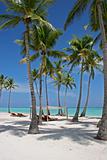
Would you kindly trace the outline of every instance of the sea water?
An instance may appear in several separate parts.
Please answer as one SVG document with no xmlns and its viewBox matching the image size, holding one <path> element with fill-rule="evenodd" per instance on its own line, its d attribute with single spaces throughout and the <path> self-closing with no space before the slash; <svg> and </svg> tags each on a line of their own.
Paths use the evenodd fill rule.
<svg viewBox="0 0 107 160">
<path fill-rule="evenodd" d="M 87 109 L 86 116 L 90 116 L 101 117 L 102 113 L 102 107 L 88 107 Z M 11 112 L 13 112 L 26 113 L 30 113 L 31 112 L 31 108 L 29 107 L 12 107 L 10 108 Z M 76 108 L 77 107 L 68 107 L 67 110 L 68 110 L 68 114 L 69 116 L 73 116 L 75 114 Z M 58 110 L 56 109 L 50 109 L 51 116 L 52 115 L 56 115 L 58 112 Z M 8 112 L 8 108 L 4 107 L 0 107 L 0 112 Z M 84 108 L 80 108 L 80 114 L 81 112 L 83 109 Z M 46 109 L 44 109 L 44 113 L 46 114 Z M 39 110 L 37 107 L 37 112 L 38 114 Z"/>
</svg>

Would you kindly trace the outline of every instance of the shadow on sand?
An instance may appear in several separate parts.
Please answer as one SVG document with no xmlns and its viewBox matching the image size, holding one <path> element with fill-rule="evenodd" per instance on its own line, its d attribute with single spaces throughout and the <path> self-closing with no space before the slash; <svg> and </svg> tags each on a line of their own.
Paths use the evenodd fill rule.
<svg viewBox="0 0 107 160">
<path fill-rule="evenodd" d="M 30 123 L 30 121 L 13 121 L 15 122 L 11 121 L 13 122 L 10 121 L 8 122 L 3 123 L 5 124 L 0 125 L 0 133 L 5 132 L 7 132 L 7 130 L 10 134 L 21 137 L 26 135 L 28 131 L 28 127 Z"/>
<path fill-rule="evenodd" d="M 77 123 L 72 122 L 68 121 L 66 121 L 66 123 L 69 128 L 65 125 L 63 126 L 59 126 L 59 128 L 54 128 L 52 127 L 48 128 L 45 123 L 44 125 L 39 127 L 40 128 L 40 132 L 39 136 L 36 136 L 35 134 L 35 138 L 36 138 L 40 141 L 45 141 L 49 139 L 54 140 L 60 140 L 64 138 L 68 138 L 69 140 L 74 141 L 82 145 L 88 145 L 92 144 L 92 142 L 100 143 L 100 144 L 105 142 L 101 141 L 94 139 L 94 138 L 96 135 L 97 131 L 96 122 L 81 122 L 81 121 Z M 5 124 L 0 125 L 0 133 L 4 132 L 8 132 L 7 131 L 11 134 L 19 137 L 23 137 L 23 136 L 27 135 L 28 131 L 29 123 L 30 125 L 30 120 L 28 121 L 13 121 L 3 123 Z M 91 125 L 95 126 L 93 128 L 95 129 L 90 129 L 89 126 Z M 50 127 L 52 125 L 53 127 L 53 124 L 49 123 Z M 74 124 L 76 124 L 76 127 L 73 127 Z"/>
</svg>

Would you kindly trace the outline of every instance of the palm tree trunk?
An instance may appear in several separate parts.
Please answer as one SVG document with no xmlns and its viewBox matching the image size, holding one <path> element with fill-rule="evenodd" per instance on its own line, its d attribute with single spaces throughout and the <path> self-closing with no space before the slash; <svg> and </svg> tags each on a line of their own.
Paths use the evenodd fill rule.
<svg viewBox="0 0 107 160">
<path fill-rule="evenodd" d="M 66 115 L 67 107 L 67 102 L 66 104 L 67 96 L 67 87 L 65 88 L 65 92 L 64 103 L 64 107 L 66 107 L 66 109 L 64 109 L 64 115 Z"/>
<path fill-rule="evenodd" d="M 27 22 L 25 22 L 26 27 L 25 38 L 26 55 L 27 62 L 27 66 L 28 76 L 30 91 L 31 96 L 31 100 L 32 110 L 31 121 L 28 133 L 31 134 L 35 134 L 39 133 L 38 125 L 38 121 L 36 111 L 36 99 L 34 90 L 33 81 L 32 75 L 31 72 L 30 58 L 29 55 L 29 23 Z"/>
<path fill-rule="evenodd" d="M 40 96 L 39 96 L 39 102 L 40 102 L 40 110 L 39 110 L 39 124 L 42 124 L 42 112 L 43 112 L 43 109 L 42 109 L 42 76 L 40 72 Z M 41 72 L 41 71 L 40 71 Z"/>
<path fill-rule="evenodd" d="M 85 117 L 88 105 L 89 98 L 90 90 L 91 77 L 91 73 L 90 72 L 88 83 L 88 88 L 86 100 L 83 110 L 80 116 L 81 117 Z"/>
<path fill-rule="evenodd" d="M 8 113 L 10 113 L 10 104 L 11 92 L 11 88 L 9 92 L 9 93 L 8 106 Z"/>
<path fill-rule="evenodd" d="M 103 18 L 102 14 L 101 3 L 100 1 L 98 4 L 98 11 L 99 21 L 100 29 L 102 37 L 103 49 L 103 55 L 104 71 L 104 103 L 102 116 L 101 121 L 99 128 L 98 135 L 97 133 L 97 138 L 103 140 L 107 140 L 107 45 L 106 32 L 104 26 Z"/>
<path fill-rule="evenodd" d="M 0 99 L 1 101 L 2 90 L 1 88 L 0 91 Z"/>
<path fill-rule="evenodd" d="M 37 86 L 37 81 L 35 79 L 35 82 L 36 92 L 39 97 L 38 85 Z"/>
<path fill-rule="evenodd" d="M 80 86 L 79 99 L 78 100 L 76 112 L 72 120 L 72 121 L 77 122 L 78 120 L 79 113 L 80 109 L 81 100 L 82 96 L 82 87 L 83 73 L 83 65 L 82 63 L 81 68 L 80 81 Z"/>
<path fill-rule="evenodd" d="M 2 93 L 2 89 L 0 87 L 0 107 L 1 105 L 1 99 Z"/>
<path fill-rule="evenodd" d="M 60 98 L 60 85 L 58 85 L 58 107 L 61 107 Z M 63 114 L 62 109 L 58 109 L 58 115 L 62 115 Z"/>
<path fill-rule="evenodd" d="M 48 97 L 48 93 L 47 80 L 47 74 L 45 77 L 45 85 L 46 97 L 46 101 L 47 109 L 49 105 Z M 48 108 L 47 110 L 48 115 L 50 115 L 50 111 Z"/>
<path fill-rule="evenodd" d="M 67 86 L 65 89 L 65 95 L 64 106 L 66 107 L 67 106 L 66 102 L 67 94 Z"/>
<path fill-rule="evenodd" d="M 60 107 L 60 85 L 58 85 L 58 107 Z M 60 109 L 58 109 L 58 115 L 60 115 Z"/>
<path fill-rule="evenodd" d="M 1 101 L 2 89 L 0 87 L 0 101 Z"/>
</svg>

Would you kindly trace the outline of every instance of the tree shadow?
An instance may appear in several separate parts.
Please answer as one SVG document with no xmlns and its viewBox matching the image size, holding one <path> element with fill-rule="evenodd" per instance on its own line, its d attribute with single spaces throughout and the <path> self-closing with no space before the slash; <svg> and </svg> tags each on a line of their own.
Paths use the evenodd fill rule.
<svg viewBox="0 0 107 160">
<path fill-rule="evenodd" d="M 39 137 L 34 137 L 38 139 L 36 140 L 42 141 L 50 139 L 53 140 L 60 140 L 64 138 L 68 138 L 71 142 L 73 141 L 82 145 L 91 145 L 93 143 L 98 143 L 102 144 L 106 142 L 102 141 L 101 141 L 94 138 L 96 136 L 97 132 L 98 128 L 97 130 L 96 123 L 98 122 L 83 122 L 81 121 L 77 123 L 72 122 L 72 124 L 70 121 L 66 121 L 66 122 L 62 127 L 62 124 L 60 124 L 60 121 L 57 127 L 57 123 L 55 124 L 48 123 L 49 125 L 49 127 L 45 125 L 48 124 L 46 123 L 45 122 L 43 126 L 39 126 L 40 132 L 40 133 Z M 27 135 L 28 131 L 29 123 L 30 125 L 30 120 L 19 120 L 21 121 L 16 121 L 4 122 L 4 124 L 0 125 L 0 133 L 7 132 L 8 132 L 13 135 L 20 137 Z M 93 129 L 88 126 L 93 125 Z M 75 124 L 77 125 L 74 125 Z"/>
<path fill-rule="evenodd" d="M 42 135 L 37 139 L 41 141 L 44 140 L 52 139 L 53 140 L 59 140 L 64 138 L 68 138 L 69 140 L 74 141 L 80 144 L 85 145 L 89 145 L 93 143 L 91 142 L 100 143 L 98 144 L 103 144 L 106 142 L 102 141 L 95 139 L 95 138 L 97 134 L 98 129 L 97 126 L 97 122 L 81 122 L 83 121 L 75 122 L 67 121 L 65 125 L 64 126 L 60 126 L 60 129 L 52 129 L 54 128 L 48 129 L 50 128 L 41 129 L 41 133 Z M 91 126 L 89 125 L 93 125 L 94 128 L 92 129 L 88 128 Z M 68 125 L 69 125 L 69 128 L 65 126 Z M 76 124 L 76 127 L 72 125 Z"/>
<path fill-rule="evenodd" d="M 69 140 L 74 141 L 80 144 L 85 145 L 89 145 L 93 142 L 99 143 L 101 144 L 105 143 L 102 141 L 98 141 L 100 140 L 95 139 L 96 134 L 96 130 L 88 130 L 81 128 L 77 128 L 77 127 L 75 128 L 71 128 L 67 129 L 69 128 L 53 129 L 49 130 L 45 128 L 45 130 L 41 129 L 41 134 L 43 134 L 42 136 L 37 139 L 40 140 L 46 140 L 50 139 L 54 140 L 58 140 L 62 139 L 66 137 L 67 138 L 69 138 Z"/>
<path fill-rule="evenodd" d="M 8 131 L 9 132 L 13 135 L 21 137 L 23 136 L 27 133 L 27 129 L 19 128 L 19 126 L 5 125 L 0 125 L 0 133 Z"/>
<path fill-rule="evenodd" d="M 4 123 L 6 124 L 10 124 L 23 126 L 28 126 L 30 124 L 30 120 L 21 120 L 19 121 L 9 121 Z"/>
<path fill-rule="evenodd" d="M 28 132 L 28 126 L 30 123 L 30 121 L 16 121 L 12 122 L 14 121 L 10 121 L 8 122 L 4 122 L 4 124 L 0 125 L 0 133 L 5 132 L 10 132 L 10 134 L 21 137 L 25 136 Z"/>
<path fill-rule="evenodd" d="M 88 126 L 92 125 L 97 127 L 98 122 L 86 121 L 80 121 L 80 120 L 77 122 L 72 122 L 72 120 L 68 120 L 66 124 L 69 125 L 74 125 L 74 124 L 83 126 L 84 127 L 90 127 Z"/>
</svg>

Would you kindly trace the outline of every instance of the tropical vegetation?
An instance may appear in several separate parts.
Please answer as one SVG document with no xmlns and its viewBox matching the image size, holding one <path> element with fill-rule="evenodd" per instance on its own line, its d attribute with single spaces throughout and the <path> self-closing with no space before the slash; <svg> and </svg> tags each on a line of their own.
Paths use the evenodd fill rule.
<svg viewBox="0 0 107 160">
<path fill-rule="evenodd" d="M 6 6 L 8 8 L 6 9 L 11 11 L 11 14 L 5 13 L 7 14 L 0 15 L 0 29 L 4 29 L 12 27 L 13 28 L 21 22 L 22 22 L 25 28 L 24 34 L 26 59 L 27 63 L 27 67 L 29 83 L 30 92 L 31 96 L 32 112 L 32 117 L 31 122 L 28 133 L 30 134 L 34 134 L 39 133 L 38 125 L 38 121 L 36 111 L 36 99 L 34 91 L 33 78 L 32 78 L 30 61 L 29 57 L 30 55 L 29 51 L 30 29 L 33 26 L 34 22 L 36 26 L 39 23 L 43 23 L 51 26 L 45 19 L 47 10 L 47 6 L 53 2 L 53 0 L 43 0 L 45 1 L 39 0 L 41 1 L 35 0 L 28 0 L 30 1 L 22 0 L 19 1 L 15 0 L 5 0 L 1 2 L 3 2 Z"/>
<path fill-rule="evenodd" d="M 73 121 L 78 121 L 78 118 L 80 110 L 81 103 L 82 93 L 83 78 L 83 74 L 85 70 L 84 69 L 87 63 L 89 67 L 89 63 L 93 61 L 90 60 L 94 58 L 91 57 L 100 57 L 96 51 L 94 49 L 93 51 L 93 46 L 95 42 L 93 38 L 87 35 L 85 36 L 81 39 L 76 37 L 72 40 L 69 43 L 70 47 L 69 48 L 65 48 L 66 51 L 70 52 L 70 54 L 68 58 L 69 63 L 70 67 L 70 72 L 72 71 L 74 67 L 79 66 L 80 66 L 80 87 L 79 96 L 77 104 L 77 109 L 75 114 L 73 118 Z"/>
<path fill-rule="evenodd" d="M 96 70 L 97 70 L 103 73 L 102 58 L 102 56 L 101 58 L 98 54 L 96 55 L 92 55 L 94 56 L 90 57 L 89 61 L 84 65 L 84 71 L 86 71 L 89 75 L 88 82 L 87 86 L 88 85 L 87 93 L 86 100 L 84 105 L 83 110 L 80 115 L 80 117 L 85 117 L 88 105 L 90 93 L 90 90 L 91 80 L 94 80 Z"/>
<path fill-rule="evenodd" d="M 7 77 L 5 77 L 2 73 L 0 76 L 0 101 L 1 99 L 2 91 L 5 87 L 5 85 Z"/>
<path fill-rule="evenodd" d="M 12 112 L 11 111 L 10 109 L 11 97 L 12 90 L 16 89 L 18 86 L 17 84 L 16 86 L 14 79 L 12 78 L 8 78 L 5 83 L 5 87 L 9 92 L 8 106 L 8 113 Z"/>
<path fill-rule="evenodd" d="M 31 117 L 31 121 L 28 132 L 30 134 L 35 134 L 39 133 L 38 124 L 42 124 L 43 108 L 43 90 L 45 87 L 45 98 L 47 110 L 48 115 L 50 115 L 49 104 L 50 104 L 49 97 L 49 92 L 48 88 L 49 78 L 57 88 L 57 99 L 58 111 L 57 115 L 64 115 L 62 108 L 63 104 L 61 100 L 61 92 L 63 89 L 64 97 L 64 106 L 68 107 L 67 106 L 66 97 L 69 89 L 72 97 L 72 89 L 79 88 L 76 111 L 73 117 L 72 122 L 78 122 L 79 116 L 81 117 L 86 115 L 87 108 L 89 103 L 91 80 L 94 79 L 96 70 L 99 70 L 104 73 L 104 101 L 103 112 L 99 129 L 97 136 L 97 138 L 103 140 L 107 140 L 107 99 L 106 101 L 107 93 L 107 27 L 106 23 L 107 17 L 107 0 L 76 0 L 73 7 L 69 13 L 64 26 L 65 31 L 69 25 L 71 25 L 74 19 L 78 18 L 78 15 L 82 16 L 82 13 L 88 8 L 90 13 L 89 22 L 87 26 L 91 28 L 93 32 L 97 31 L 98 35 L 97 38 L 89 35 L 84 35 L 83 37 L 75 36 L 70 40 L 68 46 L 61 50 L 56 50 L 55 46 L 59 38 L 63 33 L 59 29 L 55 28 L 52 24 L 48 22 L 48 7 L 55 1 L 53 0 L 0 0 L 6 7 L 5 13 L 0 15 L 0 30 L 14 28 L 19 24 L 23 25 L 22 35 L 20 39 L 15 42 L 20 45 L 22 49 L 21 53 L 22 55 L 20 63 L 22 64 L 24 63 L 26 64 L 30 95 L 31 99 L 31 106 L 32 112 Z M 3 89 L 9 90 L 8 110 L 9 114 L 11 112 L 10 107 L 11 97 L 11 93 L 17 86 L 14 80 L 11 78 L 5 77 L 2 73 L 0 76 L 0 100 L 2 93 Z M 87 93 L 86 98 L 84 104 L 83 110 L 80 115 L 81 102 L 83 94 L 83 79 L 86 72 L 88 76 L 87 89 Z M 99 36 L 100 34 L 101 45 L 100 45 L 103 52 L 103 57 L 96 51 L 95 46 L 98 42 Z M 77 85 L 75 77 L 73 73 L 74 70 L 77 70 L 79 77 L 79 85 Z M 37 116 L 37 97 L 39 100 L 39 113 Z M 32 68 L 32 62 L 35 65 Z"/>
<path fill-rule="evenodd" d="M 8 105 L 8 113 L 10 113 L 11 112 L 10 107 L 11 107 L 10 102 L 11 104 L 11 96 L 12 90 L 16 89 L 18 86 L 17 84 L 16 86 L 16 83 L 13 78 L 10 78 L 6 76 L 3 74 L 1 74 L 0 77 L 0 98 L 1 98 L 2 92 L 5 88 L 5 91 L 9 91 Z M 1 100 L 2 99 L 0 99 L 0 100 Z"/>
<path fill-rule="evenodd" d="M 104 71 L 104 101 L 103 112 L 101 122 L 97 136 L 98 139 L 107 140 L 107 103 L 106 99 L 107 95 L 107 44 L 106 29 L 107 11 L 107 1 L 105 0 L 90 0 L 92 1 L 86 0 L 76 0 L 76 1 L 73 7 L 69 13 L 69 14 L 66 20 L 64 27 L 66 29 L 78 15 L 82 15 L 82 14 L 89 6 L 90 15 L 89 24 L 93 31 L 100 31 L 101 33 L 102 47 L 103 51 L 103 55 Z"/>
</svg>

